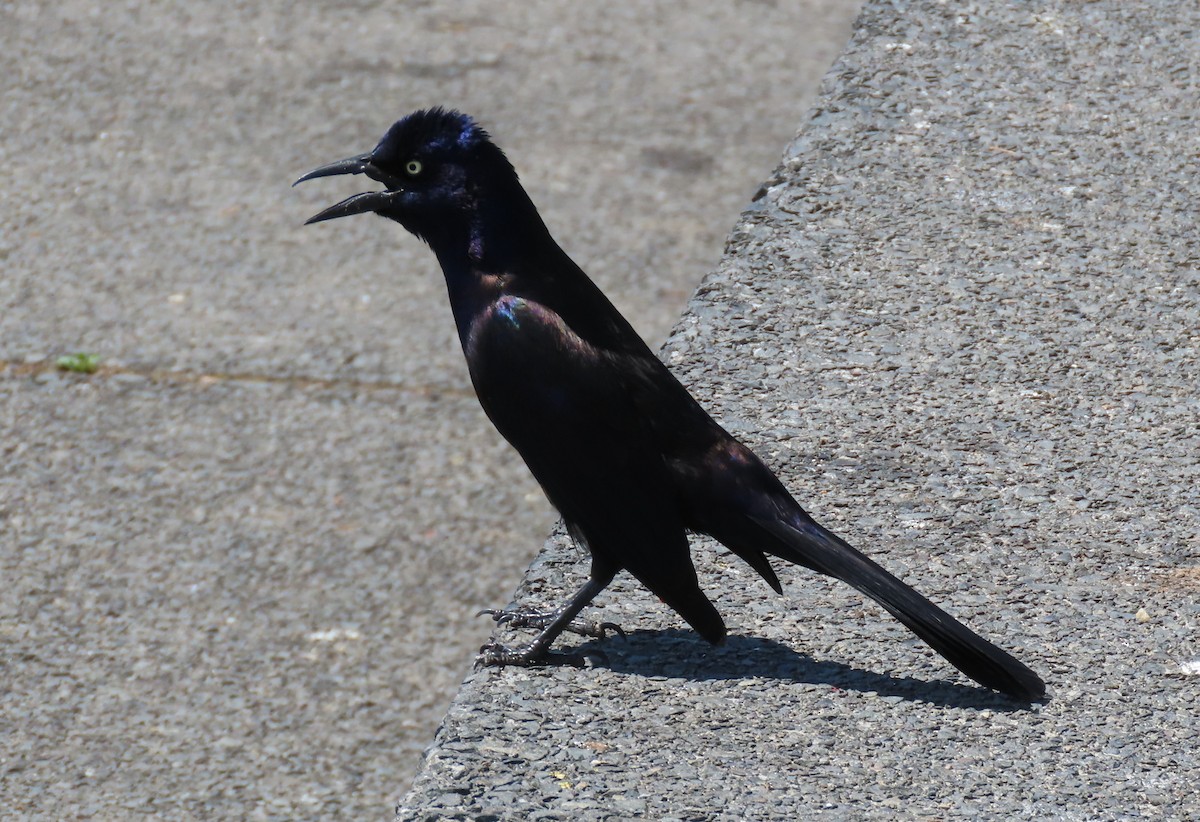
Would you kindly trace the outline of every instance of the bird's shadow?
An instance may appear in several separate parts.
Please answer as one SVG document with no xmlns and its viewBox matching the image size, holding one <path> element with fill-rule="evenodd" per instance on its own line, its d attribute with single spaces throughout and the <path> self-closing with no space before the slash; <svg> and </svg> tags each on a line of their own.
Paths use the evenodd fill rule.
<svg viewBox="0 0 1200 822">
<path fill-rule="evenodd" d="M 692 632 L 678 629 L 630 631 L 626 636 L 582 643 L 575 652 L 587 657 L 592 667 L 621 673 L 682 678 L 699 681 L 762 678 L 780 681 L 830 686 L 835 689 L 877 693 L 882 696 L 946 707 L 1012 712 L 1030 709 L 1029 704 L 979 686 L 972 686 L 941 680 L 925 680 L 866 671 L 838 662 L 814 659 L 774 640 L 750 636 L 730 635 L 721 646 L 711 646 Z"/>
</svg>

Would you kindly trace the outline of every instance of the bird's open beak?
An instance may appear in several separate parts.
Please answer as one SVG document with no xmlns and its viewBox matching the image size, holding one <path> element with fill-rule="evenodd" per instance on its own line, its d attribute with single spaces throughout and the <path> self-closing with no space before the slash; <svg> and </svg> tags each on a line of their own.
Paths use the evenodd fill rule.
<svg viewBox="0 0 1200 822">
<path fill-rule="evenodd" d="M 320 177 L 351 174 L 363 174 L 390 187 L 386 190 L 360 193 L 352 196 L 320 212 L 307 220 L 306 225 L 332 219 L 364 213 L 375 212 L 392 203 L 396 196 L 403 193 L 394 177 L 379 170 L 372 162 L 372 153 L 367 153 L 318 167 L 297 179 L 293 185 Z"/>
</svg>

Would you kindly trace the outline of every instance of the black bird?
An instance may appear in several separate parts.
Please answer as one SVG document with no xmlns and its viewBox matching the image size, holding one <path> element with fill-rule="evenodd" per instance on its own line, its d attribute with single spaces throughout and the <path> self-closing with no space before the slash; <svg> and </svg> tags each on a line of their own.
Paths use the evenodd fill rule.
<svg viewBox="0 0 1200 822">
<path fill-rule="evenodd" d="M 717 424 L 650 350 L 628 322 L 553 239 L 507 158 L 475 121 L 462 113 L 435 108 L 414 112 L 395 123 L 372 151 L 309 171 L 296 182 L 332 175 L 363 174 L 386 188 L 357 194 L 311 217 L 308 224 L 368 212 L 394 220 L 431 246 L 444 272 L 454 319 L 479 401 L 498 430 L 517 449 L 578 542 L 591 553 L 590 579 L 561 609 L 548 613 L 493 613 L 496 619 L 544 629 L 532 643 L 513 649 L 492 643 L 481 648 L 482 664 L 532 665 L 565 658 L 550 651 L 551 642 L 565 630 L 603 634 L 605 626 L 585 625 L 574 618 L 624 568 L 715 645 L 727 636 L 724 621 L 700 588 L 691 559 L 687 531 L 710 534 L 755 569 L 777 593 L 782 588 L 766 553 L 842 580 L 872 598 L 961 671 L 983 685 L 1029 702 L 1045 696 L 1040 677 L 1005 651 L 977 635 L 884 569 L 814 521 L 756 455 Z"/>
</svg>

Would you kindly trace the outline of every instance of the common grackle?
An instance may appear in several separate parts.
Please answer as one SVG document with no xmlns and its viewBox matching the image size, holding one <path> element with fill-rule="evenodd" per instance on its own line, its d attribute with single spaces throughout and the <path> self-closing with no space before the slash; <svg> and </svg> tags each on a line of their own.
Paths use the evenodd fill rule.
<svg viewBox="0 0 1200 822">
<path fill-rule="evenodd" d="M 724 621 L 700 588 L 690 555 L 688 530 L 709 534 L 753 567 L 777 593 L 782 589 L 766 553 L 842 580 L 872 598 L 971 679 L 1027 702 L 1044 697 L 1044 684 L 1026 665 L 976 634 L 815 521 L 800 506 L 759 458 L 716 423 L 681 385 L 597 287 L 554 241 L 505 155 L 475 121 L 460 112 L 435 108 L 414 112 L 395 123 L 372 151 L 309 171 L 296 182 L 332 175 L 364 174 L 385 188 L 357 194 L 313 216 L 308 223 L 370 212 L 394 220 L 431 246 L 444 272 L 454 319 L 479 401 L 498 430 L 516 448 L 564 520 L 571 536 L 591 553 L 590 579 L 561 609 L 551 612 L 491 612 L 497 620 L 543 629 L 532 643 L 513 649 L 492 642 L 480 649 L 481 664 L 528 665 L 573 659 L 549 648 L 563 630 L 602 635 L 609 627 L 575 619 L 621 569 L 629 571 L 712 644 L 726 636 Z"/>
</svg>

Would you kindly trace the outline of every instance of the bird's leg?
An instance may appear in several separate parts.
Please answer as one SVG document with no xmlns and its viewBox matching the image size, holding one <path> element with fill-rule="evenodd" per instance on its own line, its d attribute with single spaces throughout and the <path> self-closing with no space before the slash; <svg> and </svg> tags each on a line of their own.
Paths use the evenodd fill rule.
<svg viewBox="0 0 1200 822">
<path fill-rule="evenodd" d="M 550 652 L 549 647 L 562 632 L 566 631 L 603 639 L 608 629 L 624 637 L 624 633 L 616 624 L 588 622 L 574 619 L 606 585 L 594 579 L 589 579 L 581 588 L 562 608 L 552 612 L 487 610 L 480 612 L 490 614 L 497 623 L 520 627 L 542 628 L 541 633 L 529 644 L 514 648 L 507 647 L 493 640 L 481 647 L 475 666 L 528 666 L 550 664 L 563 664 L 586 665 L 586 656 L 579 654 Z"/>
</svg>

